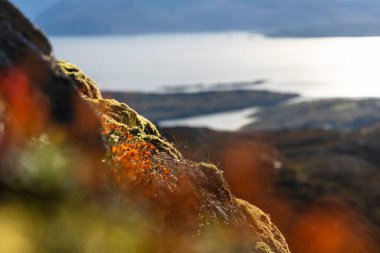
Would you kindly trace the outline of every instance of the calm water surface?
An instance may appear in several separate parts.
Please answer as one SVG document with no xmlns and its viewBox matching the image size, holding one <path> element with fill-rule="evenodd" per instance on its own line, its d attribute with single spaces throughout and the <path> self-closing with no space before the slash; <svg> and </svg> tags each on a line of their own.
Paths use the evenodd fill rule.
<svg viewBox="0 0 380 253">
<path fill-rule="evenodd" d="M 257 88 L 279 91 L 297 92 L 306 97 L 380 97 L 380 37 L 290 39 L 266 38 L 262 36 L 245 33 L 220 33 L 206 34 L 151 35 L 118 37 L 69 37 L 51 38 L 57 58 L 66 59 L 80 66 L 104 89 L 138 91 L 158 91 L 162 86 L 169 85 L 202 83 L 209 84 L 220 82 L 247 81 L 265 79 L 266 83 Z"/>
<path fill-rule="evenodd" d="M 300 93 L 305 99 L 333 97 L 380 97 L 380 37 L 289 39 L 268 38 L 247 33 L 220 33 L 208 34 L 153 35 L 116 37 L 68 37 L 52 38 L 56 56 L 70 61 L 78 65 L 97 82 L 101 89 L 133 91 L 163 91 L 162 87 L 195 84 L 209 84 L 261 80 L 267 80 L 264 84 L 252 87 L 269 90 Z M 247 109 L 239 111 L 201 116 L 185 119 L 160 122 L 164 126 L 184 125 L 189 126 L 208 127 L 218 130 L 236 130 L 254 119 L 248 117 L 257 109 Z"/>
<path fill-rule="evenodd" d="M 183 126 L 196 127 L 207 127 L 215 130 L 226 131 L 235 131 L 243 126 L 253 122 L 255 119 L 252 115 L 260 110 L 257 108 L 250 108 L 246 109 L 228 112 L 197 116 L 184 119 L 168 120 L 162 121 L 158 124 L 163 127 Z"/>
</svg>

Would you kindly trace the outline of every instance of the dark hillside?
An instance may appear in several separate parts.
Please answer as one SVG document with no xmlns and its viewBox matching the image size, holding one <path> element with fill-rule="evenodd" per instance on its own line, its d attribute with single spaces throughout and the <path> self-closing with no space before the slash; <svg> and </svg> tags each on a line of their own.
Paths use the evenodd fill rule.
<svg viewBox="0 0 380 253">
<path fill-rule="evenodd" d="M 330 252 L 378 252 L 380 239 L 380 189 L 378 185 L 380 178 L 380 128 L 374 127 L 350 133 L 333 130 L 304 130 L 232 133 L 228 132 L 217 132 L 205 129 L 177 128 L 168 128 L 164 130 L 168 137 L 175 142 L 185 156 L 190 158 L 209 161 L 219 165 L 231 187 L 232 191 L 238 196 L 257 203 L 259 207 L 267 211 L 280 227 L 289 241 L 291 250 L 296 253 L 313 252 L 319 253 Z M 328 244 L 333 235 L 336 241 Z M 315 223 L 312 228 L 310 222 Z"/>
</svg>

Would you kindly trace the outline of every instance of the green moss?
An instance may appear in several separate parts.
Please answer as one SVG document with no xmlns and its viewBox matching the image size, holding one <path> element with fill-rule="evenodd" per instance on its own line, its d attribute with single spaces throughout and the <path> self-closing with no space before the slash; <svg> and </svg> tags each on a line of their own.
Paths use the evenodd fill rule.
<svg viewBox="0 0 380 253">
<path fill-rule="evenodd" d="M 256 251 L 259 253 L 273 253 L 273 252 L 269 247 L 269 246 L 262 242 L 258 242 L 256 245 Z"/>
<path fill-rule="evenodd" d="M 290 252 L 284 237 L 274 224 L 270 220 L 269 216 L 264 213 L 258 208 L 250 204 L 249 202 L 236 198 L 236 203 L 239 207 L 245 216 L 248 222 L 252 227 L 252 229 L 259 239 L 256 243 L 255 247 L 259 252 L 268 253 L 272 253 L 274 252 L 270 249 L 274 249 L 276 253 L 288 253 Z"/>
<path fill-rule="evenodd" d="M 89 98 L 100 99 L 101 95 L 100 91 L 97 87 L 96 83 L 92 80 L 86 75 L 76 66 L 66 61 L 59 61 L 57 62 L 63 72 L 71 79 L 82 94 L 83 95 Z"/>
<path fill-rule="evenodd" d="M 144 117 L 140 115 L 126 104 L 122 103 L 112 99 L 103 99 L 99 90 L 95 82 L 92 80 L 77 67 L 69 62 L 63 61 L 58 61 L 58 63 L 64 73 L 71 79 L 83 96 L 86 101 L 93 106 L 100 116 L 107 117 L 107 120 L 117 125 L 125 131 L 145 141 L 153 144 L 160 150 L 165 152 L 174 158 L 180 158 L 181 156 L 179 152 L 168 142 L 163 139 L 156 126 Z"/>
<path fill-rule="evenodd" d="M 103 99 L 95 83 L 76 67 L 70 63 L 64 62 L 59 62 L 62 69 L 72 80 L 76 84 L 84 99 L 95 109 L 99 116 L 105 129 L 110 125 L 113 130 L 104 132 L 104 139 L 107 145 L 110 146 L 123 142 L 131 135 L 145 142 L 151 143 L 160 151 L 162 151 L 169 155 L 168 160 L 173 162 L 172 159 L 179 161 L 181 165 L 177 164 L 172 166 L 180 166 L 183 172 L 189 173 L 195 180 L 196 184 L 201 190 L 194 191 L 202 196 L 202 202 L 211 209 L 206 208 L 202 213 L 209 213 L 208 218 L 213 217 L 218 221 L 227 223 L 234 219 L 234 215 L 232 210 L 240 210 L 244 221 L 241 225 L 248 226 L 249 233 L 254 235 L 258 239 L 253 242 L 254 251 L 262 253 L 289 253 L 285 240 L 279 231 L 272 223 L 267 215 L 257 208 L 242 200 L 236 200 L 231 193 L 227 184 L 224 179 L 221 171 L 214 165 L 206 163 L 200 163 L 194 164 L 188 161 L 180 159 L 181 155 L 169 142 L 165 141 L 157 129 L 155 125 L 132 109 L 128 105 L 112 99 Z M 210 201 L 210 199 L 219 200 L 216 202 Z M 219 205 L 215 203 L 224 203 L 224 205 Z M 208 220 L 209 224 L 213 223 Z M 189 166 L 189 170 L 185 169 Z"/>
</svg>

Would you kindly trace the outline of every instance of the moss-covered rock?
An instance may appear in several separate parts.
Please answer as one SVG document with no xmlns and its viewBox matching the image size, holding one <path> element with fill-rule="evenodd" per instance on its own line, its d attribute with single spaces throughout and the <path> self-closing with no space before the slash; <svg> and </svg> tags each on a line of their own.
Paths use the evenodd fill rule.
<svg viewBox="0 0 380 253">
<path fill-rule="evenodd" d="M 255 246 L 258 252 L 263 252 L 267 253 L 278 252 L 284 253 L 289 252 L 285 239 L 281 233 L 277 228 L 271 221 L 268 215 L 267 215 L 258 208 L 252 205 L 248 202 L 240 199 L 236 199 L 237 204 L 242 211 L 252 229 L 257 235 L 261 240 L 257 242 Z M 277 251 L 273 250 L 276 249 Z"/>
<path fill-rule="evenodd" d="M 102 98 L 100 92 L 100 91 L 97 87 L 94 81 L 93 81 L 81 71 L 80 72 L 79 68 L 72 64 L 66 61 L 58 61 L 58 63 L 63 71 L 74 83 L 81 93 L 81 94 L 87 98 L 97 99 L 101 99 Z"/>
<path fill-rule="evenodd" d="M 110 99 L 103 99 L 99 90 L 95 82 L 74 65 L 65 61 L 58 61 L 58 63 L 61 68 L 73 82 L 86 101 L 89 102 L 103 119 L 109 122 L 117 125 L 133 135 L 143 140 L 154 144 L 157 148 L 166 152 L 173 158 L 177 158 L 181 157 L 180 153 L 169 143 L 162 138 L 155 125 L 132 109 L 126 104 Z"/>
<path fill-rule="evenodd" d="M 82 94 L 86 101 L 90 103 L 103 118 L 104 123 L 103 127 L 112 130 L 105 133 L 109 146 L 118 146 L 116 153 L 112 154 L 114 160 L 118 155 L 127 160 L 131 149 L 131 145 L 137 145 L 145 151 L 150 149 L 145 147 L 146 142 L 154 145 L 159 152 L 148 158 L 148 167 L 157 169 L 151 170 L 152 174 L 138 173 L 133 173 L 131 178 L 125 178 L 120 187 L 124 188 L 123 184 L 130 185 L 138 181 L 145 186 L 149 185 L 149 189 L 154 189 L 154 195 L 165 198 L 165 201 L 160 200 L 158 213 L 165 217 L 164 221 L 178 228 L 183 226 L 191 230 L 198 226 L 197 224 L 202 224 L 206 227 L 221 223 L 241 229 L 242 236 L 246 237 L 244 244 L 254 252 L 273 253 L 278 252 L 285 253 L 289 252 L 285 239 L 267 216 L 259 209 L 245 201 L 234 198 L 220 170 L 215 165 L 204 163 L 195 163 L 182 159 L 180 153 L 169 143 L 163 139 L 154 124 L 138 114 L 127 105 L 114 100 L 102 99 L 100 95 L 96 97 L 89 96 L 88 90 L 97 90 L 95 83 L 74 65 L 63 62 L 59 62 L 61 66 L 75 84 L 79 84 L 78 90 L 82 91 L 84 87 L 81 83 L 85 80 L 87 87 Z M 130 166 L 132 170 L 138 171 L 147 163 L 143 162 L 138 169 L 128 164 L 117 165 L 123 169 Z M 126 132 L 136 138 L 131 141 L 124 137 Z M 186 199 L 191 202 L 184 206 L 180 199 Z M 156 159 L 165 167 L 158 168 Z M 166 177 L 161 175 L 163 169 L 167 171 Z M 194 217 L 189 217 L 189 213 L 199 213 Z M 144 155 L 140 155 L 140 161 L 146 159 Z M 159 151 L 164 151 L 167 155 L 162 155 Z M 246 239 L 253 235 L 252 240 Z M 169 184 L 171 189 L 166 189 Z M 141 189 L 137 186 L 142 192 L 146 189 Z M 147 192 L 148 198 L 151 192 Z"/>
<path fill-rule="evenodd" d="M 168 142 L 164 139 L 153 124 L 126 105 L 113 100 L 103 99 L 95 83 L 75 66 L 66 62 L 58 62 L 52 57 L 47 40 L 7 0 L 0 0 L 0 97 L 4 109 L 1 113 L 0 122 L 4 127 L 1 132 L 0 175 L 0 191 L 21 203 L 30 220 L 36 221 L 33 228 L 45 227 L 50 231 L 65 231 L 59 244 L 53 244 L 54 238 L 46 237 L 47 232 L 33 233 L 33 240 L 26 238 L 27 242 L 37 246 L 28 252 L 36 252 L 48 245 L 51 251 L 88 252 L 80 249 L 87 239 L 86 245 L 100 241 L 96 238 L 104 238 L 101 233 L 88 235 L 92 238 L 72 238 L 70 229 L 60 230 L 61 224 L 54 219 L 64 214 L 86 209 L 107 220 L 115 220 L 125 203 L 133 202 L 143 213 L 142 224 L 160 240 L 153 237 L 134 239 L 133 243 L 161 245 L 157 252 L 250 252 L 283 253 L 289 252 L 285 241 L 266 215 L 248 203 L 235 199 L 223 177 L 221 171 L 211 164 L 193 162 L 182 158 L 181 154 Z M 47 157 L 38 152 L 38 156 L 25 162 L 22 155 L 27 145 L 37 139 L 43 147 L 57 147 Z M 112 222 L 106 224 L 126 239 L 118 246 L 130 243 L 125 235 L 133 234 L 137 227 L 121 226 Z M 59 170 L 63 177 L 44 177 L 48 164 L 60 164 Z M 55 189 L 54 184 L 60 184 L 59 191 L 45 193 L 43 187 L 34 189 L 37 182 L 46 182 L 50 189 Z M 62 223 L 73 222 L 73 226 L 85 227 L 74 214 Z M 109 242 L 113 252 L 119 252 L 108 239 L 103 239 L 103 246 Z M 23 170 L 28 172 L 27 185 L 23 185 Z M 29 149 L 26 157 L 35 155 Z M 141 247 L 137 252 L 148 252 Z M 26 206 L 34 206 L 29 211 Z M 147 225 L 147 220 L 155 220 Z M 199 245 L 203 237 L 206 241 Z"/>
</svg>

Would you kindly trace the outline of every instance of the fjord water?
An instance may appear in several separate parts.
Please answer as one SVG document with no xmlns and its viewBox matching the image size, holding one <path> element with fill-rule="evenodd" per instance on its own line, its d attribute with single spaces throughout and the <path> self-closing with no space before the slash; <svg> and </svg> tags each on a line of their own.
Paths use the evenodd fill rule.
<svg viewBox="0 0 380 253">
<path fill-rule="evenodd" d="M 66 59 L 78 65 L 88 74 L 95 79 L 102 89 L 133 91 L 159 91 L 162 86 L 199 83 L 208 84 L 223 82 L 248 81 L 263 79 L 265 83 L 256 87 L 275 91 L 296 92 L 307 97 L 380 97 L 380 37 L 303 38 L 270 38 L 248 33 L 224 33 L 182 34 L 150 35 L 111 37 L 54 37 L 52 41 L 56 56 L 61 59 Z"/>
</svg>

